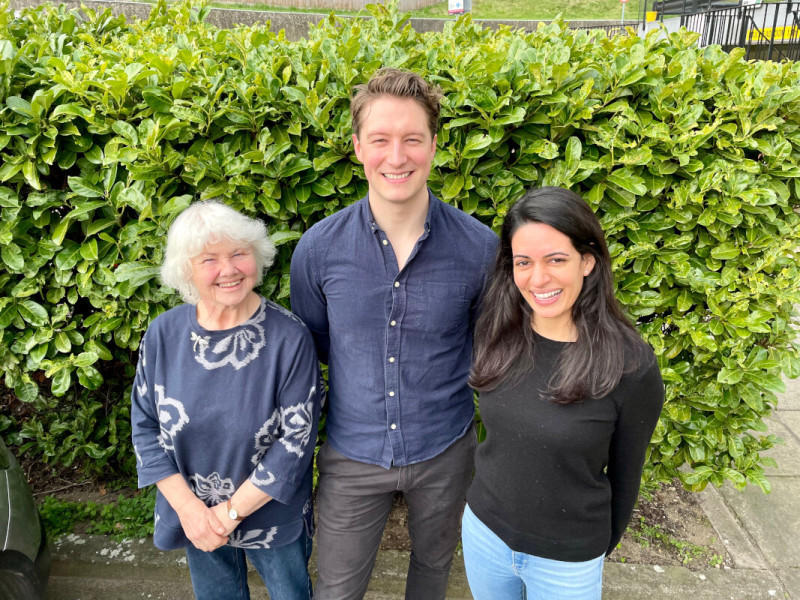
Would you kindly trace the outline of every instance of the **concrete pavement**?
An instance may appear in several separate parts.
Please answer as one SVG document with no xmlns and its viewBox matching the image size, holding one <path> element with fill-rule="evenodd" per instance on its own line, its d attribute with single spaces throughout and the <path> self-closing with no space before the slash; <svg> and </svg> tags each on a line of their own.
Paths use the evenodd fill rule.
<svg viewBox="0 0 800 600">
<path fill-rule="evenodd" d="M 734 567 L 698 571 L 680 567 L 607 563 L 604 570 L 604 600 L 750 600 L 779 598 L 800 600 L 800 472 L 800 380 L 786 380 L 786 394 L 781 395 L 777 409 L 769 422 L 770 431 L 785 440 L 770 453 L 780 466 L 767 472 L 773 491 L 767 496 L 754 486 L 740 492 L 727 485 L 719 489 L 711 488 L 698 495 L 701 506 L 730 553 Z M 73 536 L 60 539 L 54 546 L 54 562 L 47 600 L 136 600 L 147 599 L 180 600 L 193 598 L 185 559 L 180 552 L 159 552 L 148 539 L 118 543 L 101 536 Z M 382 552 L 378 558 L 367 600 L 398 600 L 402 598 L 408 555 L 402 552 Z M 471 600 L 461 558 L 456 556 L 448 592 L 448 600 Z M 268 598 L 257 576 L 253 574 L 253 600 L 264 600 Z"/>
<path fill-rule="evenodd" d="M 745 491 L 739 492 L 729 485 L 703 492 L 699 497 L 703 508 L 720 537 L 726 542 L 734 563 L 734 569 L 761 575 L 774 583 L 776 592 L 767 597 L 776 597 L 800 599 L 800 544 L 797 539 L 800 532 L 800 379 L 785 380 L 786 392 L 780 396 L 777 408 L 768 423 L 770 432 L 783 439 L 784 443 L 773 448 L 768 454 L 778 461 L 778 469 L 767 469 L 767 476 L 772 486 L 772 492 L 766 496 L 757 488 L 748 486 Z M 752 596 L 730 596 L 734 598 L 749 598 Z"/>
</svg>

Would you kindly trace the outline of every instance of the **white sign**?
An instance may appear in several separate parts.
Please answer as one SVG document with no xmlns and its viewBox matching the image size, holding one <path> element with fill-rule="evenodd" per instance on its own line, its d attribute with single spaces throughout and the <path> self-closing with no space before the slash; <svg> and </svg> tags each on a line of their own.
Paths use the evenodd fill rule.
<svg viewBox="0 0 800 600">
<path fill-rule="evenodd" d="M 464 0 L 448 0 L 448 10 L 449 14 L 460 14 L 464 13 Z"/>
</svg>

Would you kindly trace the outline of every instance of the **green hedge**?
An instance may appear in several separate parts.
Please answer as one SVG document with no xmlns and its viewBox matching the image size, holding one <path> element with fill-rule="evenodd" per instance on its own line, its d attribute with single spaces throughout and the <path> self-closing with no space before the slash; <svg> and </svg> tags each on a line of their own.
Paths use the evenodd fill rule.
<svg viewBox="0 0 800 600">
<path fill-rule="evenodd" d="M 203 23 L 205 8 L 191 4 L 166 5 L 160 2 L 147 21 L 130 23 L 109 13 L 76 13 L 48 6 L 26 11 L 17 19 L 0 5 L 0 260 L 0 361 L 7 385 L 30 410 L 0 415 L 0 428 L 14 443 L 51 461 L 128 472 L 132 471 L 127 394 L 135 351 L 150 320 L 178 301 L 157 282 L 164 236 L 171 219 L 194 198 L 220 197 L 239 210 L 264 217 L 280 252 L 262 292 L 286 304 L 291 250 L 306 227 L 363 196 L 367 187 L 350 140 L 348 93 L 382 65 L 413 69 L 444 89 L 443 117 L 431 183 L 435 193 L 497 229 L 510 203 L 530 186 L 562 185 L 580 192 L 598 213 L 610 243 L 620 298 L 659 357 L 668 397 L 649 455 L 644 479 L 655 483 L 678 475 L 692 490 L 725 480 L 767 488 L 762 452 L 774 443 L 763 425 L 783 387 L 780 375 L 799 376 L 800 358 L 791 327 L 793 304 L 800 302 L 798 264 L 800 241 L 800 67 L 791 63 L 745 63 L 740 50 L 695 49 L 695 33 L 607 38 L 602 33 L 572 32 L 559 22 L 527 34 L 507 29 L 485 30 L 464 17 L 441 33 L 417 34 L 393 8 L 369 7 L 375 19 L 342 21 L 331 17 L 312 30 L 306 40 L 291 42 L 261 26 L 219 30 Z"/>
</svg>

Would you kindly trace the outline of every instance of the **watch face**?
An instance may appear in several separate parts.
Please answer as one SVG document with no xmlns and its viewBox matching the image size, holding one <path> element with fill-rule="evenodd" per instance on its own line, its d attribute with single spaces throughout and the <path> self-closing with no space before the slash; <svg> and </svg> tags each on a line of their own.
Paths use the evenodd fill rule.
<svg viewBox="0 0 800 600">
<path fill-rule="evenodd" d="M 229 519 L 233 520 L 237 520 L 238 518 L 238 512 L 236 509 L 232 508 L 228 511 L 228 515 Z"/>
</svg>

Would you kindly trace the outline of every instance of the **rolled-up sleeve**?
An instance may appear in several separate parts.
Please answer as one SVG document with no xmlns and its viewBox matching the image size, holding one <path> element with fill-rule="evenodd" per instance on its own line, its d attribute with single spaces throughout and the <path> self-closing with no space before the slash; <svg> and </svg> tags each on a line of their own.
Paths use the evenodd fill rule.
<svg viewBox="0 0 800 600">
<path fill-rule="evenodd" d="M 159 442 L 160 424 L 154 389 L 147 374 L 149 364 L 157 360 L 152 347 L 148 352 L 147 343 L 147 334 L 140 344 L 139 354 L 131 399 L 132 404 L 131 411 L 132 438 L 136 459 L 138 478 L 138 487 L 141 488 L 155 483 L 178 472 L 176 464 Z"/>
<path fill-rule="evenodd" d="M 298 340 L 293 352 L 283 352 L 282 363 L 287 366 L 282 373 L 276 400 L 277 404 L 275 415 L 277 435 L 249 477 L 251 483 L 279 502 L 286 503 L 292 498 L 299 487 L 313 459 L 321 406 L 325 391 L 320 374 L 316 352 L 311 336 L 304 327 L 303 334 Z"/>
</svg>

